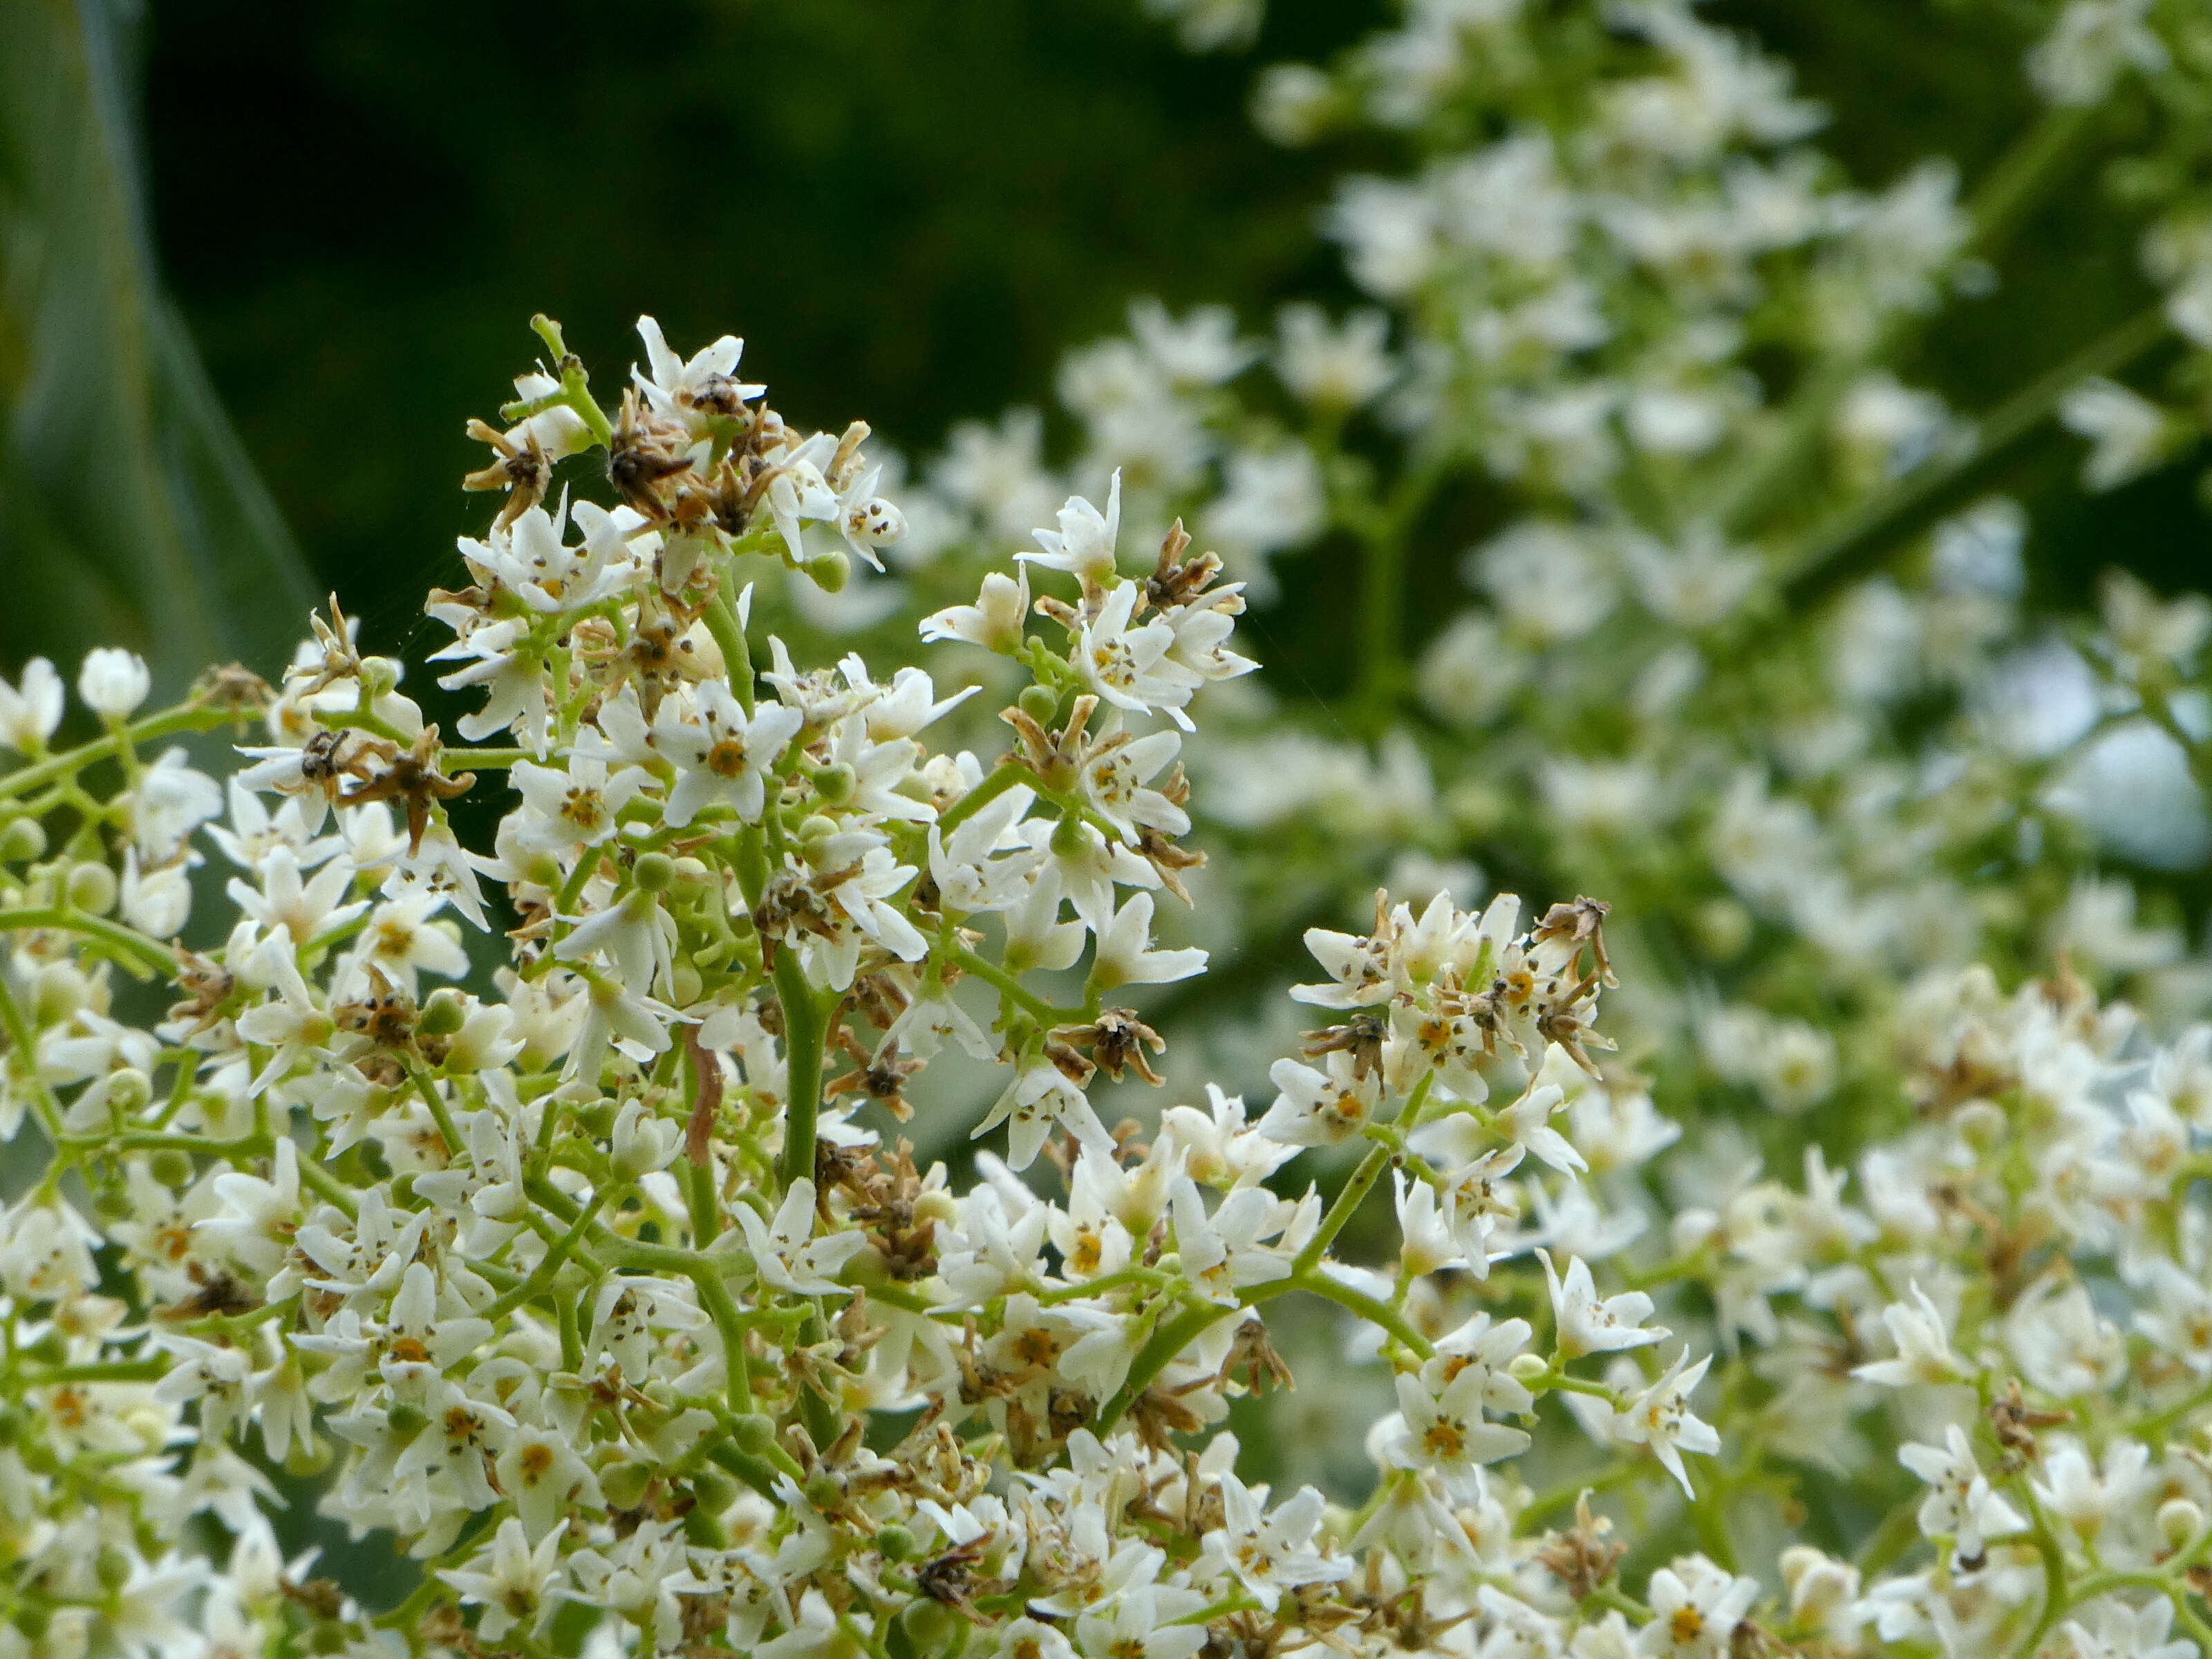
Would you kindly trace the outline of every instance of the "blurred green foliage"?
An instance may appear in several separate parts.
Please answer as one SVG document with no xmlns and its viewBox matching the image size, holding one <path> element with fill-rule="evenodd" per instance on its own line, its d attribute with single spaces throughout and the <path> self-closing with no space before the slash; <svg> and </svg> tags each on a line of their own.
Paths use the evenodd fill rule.
<svg viewBox="0 0 2212 1659">
<path fill-rule="evenodd" d="M 165 686 L 179 690 L 201 666 L 234 657 L 280 661 L 311 589 L 286 529 L 224 417 L 182 323 L 158 283 L 138 163 L 134 16 L 120 0 L 0 0 L 0 403 L 8 416 L 0 455 L 0 662 L 44 651 L 70 662 L 92 643 L 126 642 L 147 655 Z"/>
</svg>

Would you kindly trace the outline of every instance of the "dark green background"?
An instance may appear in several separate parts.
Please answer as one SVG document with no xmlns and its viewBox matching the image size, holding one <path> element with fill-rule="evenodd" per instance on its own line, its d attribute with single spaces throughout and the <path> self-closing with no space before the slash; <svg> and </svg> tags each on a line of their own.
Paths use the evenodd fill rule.
<svg viewBox="0 0 2212 1659">
<path fill-rule="evenodd" d="M 748 337 L 747 366 L 793 417 L 824 425 L 865 415 L 885 437 L 926 455 L 953 420 L 1048 398 L 1060 349 L 1116 325 L 1128 295 L 1155 291 L 1176 306 L 1219 297 L 1255 320 L 1290 294 L 1351 297 L 1312 217 L 1346 166 L 1392 163 L 1385 138 L 1285 153 L 1250 132 L 1243 109 L 1257 64 L 1332 52 L 1383 17 L 1382 6 L 1276 0 L 1259 50 L 1245 58 L 1189 58 L 1130 0 L 723 0 L 616 11 L 591 4 L 298 6 L 217 0 L 155 7 L 148 35 L 146 137 L 159 254 L 219 390 L 313 569 L 390 640 L 483 512 L 454 487 L 474 457 L 461 422 L 491 410 L 536 347 L 523 323 L 538 308 L 554 313 L 605 380 L 632 358 L 634 316 L 651 309 L 685 349 L 728 328 Z M 2032 112 L 2018 70 L 2022 24 L 2002 6 L 1765 0 L 1723 12 L 1798 61 L 1802 82 L 1836 112 L 1829 140 L 1859 179 L 1877 184 L 1928 152 L 1955 155 L 1971 181 Z M 1966 408 L 1988 404 L 2139 301 L 2131 232 L 2106 212 L 2094 167 L 2081 171 L 2015 246 L 1998 298 L 1956 307 L 1912 367 Z M 2190 580 L 2200 536 L 2186 467 L 2085 508 L 2073 500 L 2074 446 L 2054 434 L 1993 479 L 2042 508 L 2034 561 L 2045 586 L 2078 594 L 2097 566 L 2124 561 L 2168 586 Z M 1284 647 L 1326 653 L 1330 623 L 1291 614 L 1277 619 Z M 1431 548 L 1420 579 L 1448 583 L 1458 543 Z M 1310 559 L 1291 596 L 1310 596 L 1327 573 Z"/>
</svg>

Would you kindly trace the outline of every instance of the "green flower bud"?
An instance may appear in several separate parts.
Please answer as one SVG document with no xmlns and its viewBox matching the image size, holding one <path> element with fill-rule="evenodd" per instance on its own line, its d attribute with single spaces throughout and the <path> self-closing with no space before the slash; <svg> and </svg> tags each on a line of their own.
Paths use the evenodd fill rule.
<svg viewBox="0 0 2212 1659">
<path fill-rule="evenodd" d="M 144 1109 L 152 1098 L 152 1084 L 145 1073 L 134 1067 L 123 1067 L 112 1073 L 108 1082 L 108 1102 L 112 1109 L 127 1117 L 134 1116 Z"/>
<path fill-rule="evenodd" d="M 644 891 L 656 893 L 669 891 L 676 884 L 679 874 L 677 861 L 664 852 L 652 851 L 639 854 L 632 866 L 631 878 L 635 885 Z"/>
<path fill-rule="evenodd" d="M 1052 721 L 1058 709 L 1059 699 L 1057 694 L 1043 685 L 1032 684 L 1023 690 L 1017 699 L 1017 705 L 1032 719 L 1043 725 Z"/>
<path fill-rule="evenodd" d="M 1515 1356 L 1507 1367 L 1509 1375 L 1525 1385 L 1545 1375 L 1550 1369 L 1549 1364 L 1540 1355 L 1531 1352 L 1524 1352 Z"/>
<path fill-rule="evenodd" d="M 16 818 L 0 830 L 0 864 L 27 863 L 45 855 L 49 842 L 43 828 L 35 819 Z"/>
<path fill-rule="evenodd" d="M 732 1439 L 739 1449 L 754 1455 L 762 1455 L 774 1444 L 775 1435 L 774 1422 L 765 1416 L 750 1415 L 737 1418 L 732 1426 Z"/>
<path fill-rule="evenodd" d="M 461 994 L 447 987 L 435 991 L 423 1006 L 417 1025 L 419 1034 L 432 1036 L 453 1036 L 461 1030 L 466 1019 L 466 1003 Z"/>
<path fill-rule="evenodd" d="M 610 1464 L 598 1471 L 597 1478 L 599 1487 L 610 1508 L 620 1510 L 634 1510 L 641 1504 L 652 1479 L 652 1471 L 647 1466 L 624 1459 Z"/>
<path fill-rule="evenodd" d="M 678 1006 L 687 1006 L 699 1000 L 703 989 L 703 984 L 698 967 L 689 958 L 678 959 L 673 965 L 672 980 Z"/>
<path fill-rule="evenodd" d="M 850 801 L 857 787 L 857 776 L 850 764 L 840 763 L 812 772 L 811 780 L 819 799 L 828 805 L 840 807 Z"/>
<path fill-rule="evenodd" d="M 1083 851 L 1088 839 L 1079 815 L 1070 813 L 1062 817 L 1054 826 L 1050 840 L 1050 848 L 1054 855 L 1062 858 L 1073 858 Z"/>
<path fill-rule="evenodd" d="M 896 1562 L 911 1559 L 917 1547 L 917 1540 L 907 1528 L 894 1523 L 881 1528 L 876 1534 L 875 1542 L 879 1552 L 885 1559 Z"/>
<path fill-rule="evenodd" d="M 77 865 L 70 873 L 65 888 L 68 902 L 76 908 L 92 915 L 104 915 L 112 909 L 118 897 L 118 884 L 113 871 L 103 863 L 87 862 Z"/>
<path fill-rule="evenodd" d="M 720 1516 L 735 1501 L 738 1494 L 738 1488 L 734 1480 L 719 1468 L 708 1466 L 690 1476 L 690 1483 L 698 1507 L 712 1516 Z"/>
<path fill-rule="evenodd" d="M 832 550 L 809 558 L 804 568 L 808 576 L 825 592 L 835 593 L 842 591 L 850 579 L 851 560 L 842 550 Z"/>
<path fill-rule="evenodd" d="M 388 1410 L 387 1425 L 396 1437 L 410 1438 L 427 1426 L 428 1419 L 421 1408 L 405 1401 L 396 1401 Z"/>
</svg>

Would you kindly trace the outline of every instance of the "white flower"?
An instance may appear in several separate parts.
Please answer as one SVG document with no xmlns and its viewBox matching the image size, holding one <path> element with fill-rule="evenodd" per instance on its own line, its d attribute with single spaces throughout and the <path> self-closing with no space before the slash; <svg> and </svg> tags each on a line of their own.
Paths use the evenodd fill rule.
<svg viewBox="0 0 2212 1659">
<path fill-rule="evenodd" d="M 90 709 L 109 720 L 125 720 L 143 702 L 152 689 L 150 673 L 144 659 L 134 653 L 118 647 L 95 647 L 85 657 L 77 682 L 78 695 Z"/>
<path fill-rule="evenodd" d="M 1109 583 L 1115 576 L 1115 550 L 1121 509 L 1121 474 L 1117 469 L 1110 480 L 1108 505 L 1103 514 L 1085 497 L 1071 495 L 1058 514 L 1058 532 L 1038 529 L 1032 532 L 1040 551 L 1024 551 L 1017 556 L 1019 560 L 1078 575 L 1088 586 Z"/>
<path fill-rule="evenodd" d="M 776 1289 L 803 1296 L 835 1295 L 842 1291 L 835 1276 L 853 1256 L 867 1246 L 867 1237 L 857 1228 L 847 1228 L 815 1239 L 816 1189 L 812 1180 L 803 1177 L 791 1185 L 770 1228 L 746 1205 L 732 1206 L 762 1279 Z"/>
<path fill-rule="evenodd" d="M 682 720 L 672 702 L 665 704 L 653 730 L 659 747 L 678 768 L 679 777 L 668 799 L 664 821 L 672 827 L 687 827 L 703 809 L 717 805 L 728 805 L 741 822 L 750 823 L 760 817 L 765 801 L 765 777 L 805 722 L 802 714 L 777 702 L 762 702 L 749 719 L 725 683 L 708 680 L 697 688 L 698 720 Z"/>
<path fill-rule="evenodd" d="M 1459 1501 L 1474 1503 L 1482 1496 L 1480 1467 L 1519 1454 L 1531 1443 L 1525 1431 L 1486 1421 L 1480 1413 L 1487 1376 L 1482 1367 L 1472 1365 L 1433 1393 L 1420 1377 L 1401 1373 L 1395 1380 L 1403 1431 L 1392 1440 L 1393 1455 L 1403 1467 L 1434 1469 Z"/>
<path fill-rule="evenodd" d="M 1711 1355 L 1685 1370 L 1686 1349 L 1659 1379 L 1618 1411 L 1612 1425 L 1615 1437 L 1628 1443 L 1646 1444 L 1681 1486 L 1686 1495 L 1694 1495 L 1680 1454 L 1684 1450 L 1714 1455 L 1722 1449 L 1717 1431 L 1691 1413 L 1688 1399 L 1711 1364 Z"/>
<path fill-rule="evenodd" d="M 656 412 L 682 420 L 696 434 L 703 432 L 710 416 L 738 415 L 739 405 L 767 392 L 764 385 L 740 383 L 734 379 L 744 349 L 744 340 L 725 334 L 685 361 L 671 349 L 655 318 L 641 315 L 635 327 L 647 351 L 648 372 L 633 366 L 632 380 Z"/>
<path fill-rule="evenodd" d="M 2170 57 L 2162 40 L 2148 25 L 2153 0 L 2069 0 L 2049 34 L 2029 53 L 2027 65 L 2031 77 L 2051 101 L 2063 105 L 2089 105 L 2105 99 L 2123 70 L 2131 67 L 2148 75 L 2166 69 Z"/>
<path fill-rule="evenodd" d="M 1370 308 L 1354 312 L 1334 325 L 1320 307 L 1300 301 L 1285 307 L 1277 314 L 1278 339 L 1273 364 L 1279 379 L 1302 401 L 1319 407 L 1347 410 L 1362 405 L 1389 385 L 1397 371 L 1385 349 L 1389 325 L 1385 313 Z"/>
<path fill-rule="evenodd" d="M 58 725 L 64 711 L 64 696 L 58 675 L 49 659 L 36 656 L 26 663 L 15 687 L 0 678 L 0 744 L 26 756 L 41 751 Z"/>
<path fill-rule="evenodd" d="M 1731 1638 L 1760 1594 L 1758 1580 L 1729 1574 L 1700 1554 L 1680 1559 L 1652 1572 L 1644 1595 L 1654 1617 L 1638 1635 L 1635 1652 L 1642 1659 L 1666 1656 L 1668 1659 L 1723 1659 L 1735 1650 Z"/>
<path fill-rule="evenodd" d="M 1601 1301 L 1596 1297 L 1590 1269 L 1580 1257 L 1571 1258 L 1564 1281 L 1555 1269 L 1548 1252 L 1540 1249 L 1536 1253 L 1545 1272 L 1553 1309 L 1558 1350 L 1563 1358 L 1645 1346 L 1662 1340 L 1668 1334 L 1662 1327 L 1642 1328 L 1653 1309 L 1652 1298 L 1640 1291 L 1627 1291 Z"/>
<path fill-rule="evenodd" d="M 949 606 L 924 618 L 919 626 L 922 639 L 931 641 L 958 640 L 1008 655 L 1018 649 L 1024 639 L 1030 604 L 1025 566 L 1011 576 L 994 570 L 984 576 L 977 601 L 974 605 Z"/>
<path fill-rule="evenodd" d="M 523 838 L 526 845 L 544 849 L 562 849 L 601 844 L 616 832 L 621 811 L 651 780 L 642 769 L 626 765 L 611 774 L 604 760 L 581 753 L 570 758 L 563 769 L 521 762 L 510 769 L 509 780 L 523 797 L 527 813 L 521 818 Z"/>
<path fill-rule="evenodd" d="M 1883 1310 L 1881 1317 L 1898 1350 L 1896 1358 L 1856 1366 L 1851 1375 L 1866 1381 L 1893 1387 L 1955 1382 L 1969 1374 L 1950 1348 L 1948 1322 L 1916 1281 L 1908 1286 L 1912 1303 L 1893 1303 Z"/>
<path fill-rule="evenodd" d="M 1113 1142 L 1080 1088 L 1049 1063 L 1027 1066 L 1010 1083 L 969 1138 L 977 1139 L 1002 1123 L 1008 1124 L 1008 1164 L 1017 1170 L 1029 1167 L 1055 1125 L 1064 1128 L 1083 1143 L 1109 1152 Z"/>
<path fill-rule="evenodd" d="M 2068 429 L 2090 441 L 2091 449 L 2082 465 L 2081 480 L 2090 491 L 2107 491 L 2159 466 L 2190 434 L 2190 428 L 2172 418 L 2159 405 L 2109 379 L 2092 378 L 2066 394 L 2059 404 L 2060 420 Z"/>
<path fill-rule="evenodd" d="M 1195 947 L 1159 951 L 1151 949 L 1151 926 L 1155 910 L 1152 894 L 1140 891 L 1132 896 L 1097 936 L 1097 948 L 1090 976 L 1091 988 L 1102 994 L 1127 984 L 1161 984 L 1185 979 L 1202 971 L 1207 960 L 1206 951 Z"/>
<path fill-rule="evenodd" d="M 466 1569 L 440 1570 L 438 1577 L 460 1593 L 464 1601 L 483 1607 L 477 1629 L 481 1638 L 494 1642 L 514 1628 L 534 1636 L 560 1599 L 558 1589 L 565 1577 L 558 1554 L 565 1522 L 547 1533 L 532 1549 L 520 1520 L 511 1516 L 501 1522 L 489 1548 L 477 1552 Z"/>
<path fill-rule="evenodd" d="M 1919 1529 L 1927 1536 L 1952 1535 L 1960 1560 L 1971 1567 L 1982 1559 L 1985 1537 L 2018 1531 L 2027 1523 L 1995 1490 L 1979 1468 L 1966 1430 L 1955 1423 L 1947 1426 L 1944 1447 L 1908 1442 L 1898 1449 L 1898 1461 L 1931 1487 L 1918 1510 Z"/>
</svg>

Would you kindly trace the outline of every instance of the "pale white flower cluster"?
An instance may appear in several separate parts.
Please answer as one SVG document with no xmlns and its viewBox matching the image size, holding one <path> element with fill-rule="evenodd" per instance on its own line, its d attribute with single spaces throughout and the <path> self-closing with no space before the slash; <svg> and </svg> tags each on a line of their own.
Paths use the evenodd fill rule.
<svg viewBox="0 0 2212 1659">
<path fill-rule="evenodd" d="M 611 418 L 546 323 L 559 371 L 527 378 L 478 486 L 507 491 L 489 536 L 460 544 L 472 585 L 431 595 L 471 735 L 514 746 L 453 748 L 333 606 L 275 691 L 234 669 L 151 716 L 136 659 L 95 652 L 78 690 L 104 734 L 58 751 L 59 677 L 35 663 L 7 690 L 15 769 L 0 775 L 0 1115 L 18 1186 L 0 1220 L 0 1580 L 11 1656 L 316 1651 L 883 1653 L 939 1650 L 959 1631 L 998 1653 L 1194 1654 L 1213 1642 L 1389 1642 L 1429 1627 L 1569 1616 L 1508 1514 L 1523 1488 L 1489 1472 L 1548 1429 L 1541 1398 L 1568 1394 L 1627 1477 L 1693 1486 L 1686 1459 L 1720 1449 L 1691 1400 L 1706 1359 L 1614 1382 L 1572 1365 L 1661 1344 L 1651 1297 L 1593 1275 L 1644 1224 L 1626 1183 L 1672 1136 L 1645 1099 L 1596 1082 L 1606 906 L 1560 903 L 1523 929 L 1517 902 L 1378 904 L 1370 934 L 1313 933 L 1323 978 L 1297 994 L 1327 1014 L 1259 1113 L 1218 1090 L 1109 1128 L 1088 1092 L 1098 1073 L 1153 1079 L 1161 1036 L 1115 994 L 1199 974 L 1206 953 L 1155 941 L 1156 906 L 1197 866 L 1176 756 L 1202 689 L 1251 669 L 1230 647 L 1242 594 L 1176 530 L 1141 578 L 1119 569 L 1119 501 L 1068 501 L 1021 562 L 923 626 L 948 661 L 988 646 L 1021 667 L 1005 752 L 929 751 L 921 735 L 956 704 L 921 666 L 804 665 L 750 623 L 751 568 L 827 574 L 802 526 L 872 485 L 858 427 L 833 445 L 790 433 L 734 370 L 734 341 L 678 364 L 647 321 L 647 363 Z M 1234 1402 L 1291 1380 L 1260 1310 L 1285 1297 L 1340 1309 L 1365 1327 L 1400 1409 L 1372 1427 L 1379 1483 L 1358 1514 L 1251 1475 L 1224 1424 Z M 311 1483 L 320 1514 L 419 1563 L 414 1591 L 384 1607 L 277 1548 L 278 1469 Z M 222 783 L 149 741 L 258 717 L 266 733 Z M 917 1162 L 896 1126 L 921 1108 L 980 1140 L 972 1176 Z M 487 852 L 465 844 L 451 809 L 495 769 L 513 787 Z M 603 452 L 615 507 L 551 495 L 561 455 Z M 1337 1253 L 1375 1193 L 1390 1170 L 1397 1249 Z M 1285 1167 L 1309 1146 L 1362 1155 L 1330 1202 Z M 232 866 L 221 918 L 193 917 L 201 847 Z M 927 1101 L 918 1074 L 940 1054 L 968 1068 Z M 468 932 L 507 946 L 488 976 L 472 970 Z M 1705 1595 L 1702 1559 L 1669 1571 Z"/>
<path fill-rule="evenodd" d="M 1899 379 L 1899 363 L 1950 307 L 1999 303 L 2014 231 L 2095 155 L 2170 180 L 2204 161 L 2204 135 L 2185 121 L 2104 119 L 2104 107 L 2182 106 L 2212 83 L 2200 36 L 2175 9 L 2090 1 L 2051 8 L 2022 64 L 2042 110 L 2008 155 L 1965 185 L 1946 161 L 1857 185 L 1816 146 L 1823 112 L 1793 92 L 1789 69 L 1703 11 L 1673 1 L 1563 7 L 1423 0 L 1334 64 L 1264 71 L 1255 113 L 1271 137 L 1304 145 L 1381 127 L 1403 167 L 1341 179 L 1322 222 L 1368 301 L 1337 316 L 1296 301 L 1255 338 L 1224 307 L 1132 305 L 1127 333 L 1072 352 L 1058 387 L 1079 435 L 1056 465 L 1033 411 L 962 428 L 910 495 L 909 615 L 956 573 L 1010 554 L 1047 501 L 1120 472 L 1125 518 L 1147 538 L 1178 514 L 1214 545 L 1295 659 L 1233 696 L 1188 750 L 1200 825 L 1238 903 L 1210 942 L 1279 963 L 1303 927 L 1355 915 L 1372 884 L 1474 902 L 1490 871 L 1561 890 L 1601 890 L 1636 921 L 1616 941 L 1637 995 L 1620 1011 L 1636 1036 L 1741 1105 L 1795 1114 L 1881 1091 L 1897 990 L 1929 964 L 2034 969 L 2054 951 L 2165 1018 L 2204 1006 L 2212 980 L 2174 922 L 2188 899 L 2166 878 L 2212 856 L 2212 732 L 2197 601 L 2168 602 L 2115 576 L 2097 618 L 2055 614 L 2033 594 L 2026 513 L 1973 486 L 2013 444 L 2056 424 L 2081 435 L 2085 487 L 2106 490 L 2195 453 L 2212 318 L 2212 235 L 2179 188 L 2137 192 L 2153 306 L 2072 350 L 2028 353 L 2014 398 L 1984 417 Z M 1202 1048 L 1246 1078 L 1261 1033 L 1229 1038 L 1211 1008 Z M 1172 7 L 1188 32 L 1213 12 Z"/>
<path fill-rule="evenodd" d="M 2108 579 L 2095 617 L 2054 616 L 2030 599 L 2022 509 L 1975 493 L 1975 470 L 2045 420 L 2087 438 L 2085 484 L 2110 489 L 2191 452 L 2212 319 L 2212 237 L 2175 189 L 2145 210 L 2154 306 L 1974 419 L 1897 376 L 1915 332 L 2001 276 L 2007 230 L 2099 144 L 2132 143 L 2179 179 L 2203 137 L 2182 114 L 2100 125 L 2100 110 L 2148 88 L 2181 112 L 2208 82 L 2201 32 L 2168 5 L 2087 0 L 2046 7 L 2023 67 L 2048 112 L 1984 184 L 1930 163 L 1874 189 L 1847 185 L 1784 67 L 1684 4 L 1420 0 L 1334 65 L 1270 70 L 1255 113 L 1285 143 L 1381 127 L 1402 170 L 1345 179 L 1325 217 L 1366 303 L 1286 306 L 1261 340 L 1224 309 L 1132 306 L 1128 334 L 1072 354 L 1057 386 L 1078 440 L 1060 467 L 1033 410 L 963 429 L 913 483 L 862 424 L 807 434 L 769 409 L 733 337 L 679 357 L 650 319 L 620 398 L 604 401 L 552 323 L 468 485 L 502 501 L 430 604 L 454 744 L 333 605 L 276 688 L 225 669 L 155 713 L 145 665 L 121 649 L 0 680 L 0 1659 L 763 1653 L 773 1659 L 1219 1659 L 1219 1656 L 2201 1656 L 2212 1650 L 2212 979 L 2185 924 L 2212 839 L 2212 604 Z M 287 1551 L 308 1510 L 404 1566 L 398 1586 Z M 1258 3 L 1160 0 L 1195 47 L 1250 40 Z M 1260 677 L 1237 647 L 1249 601 L 1299 642 Z M 1565 895 L 1529 915 L 1483 871 Z M 230 727 L 240 764 L 180 740 Z"/>
</svg>

